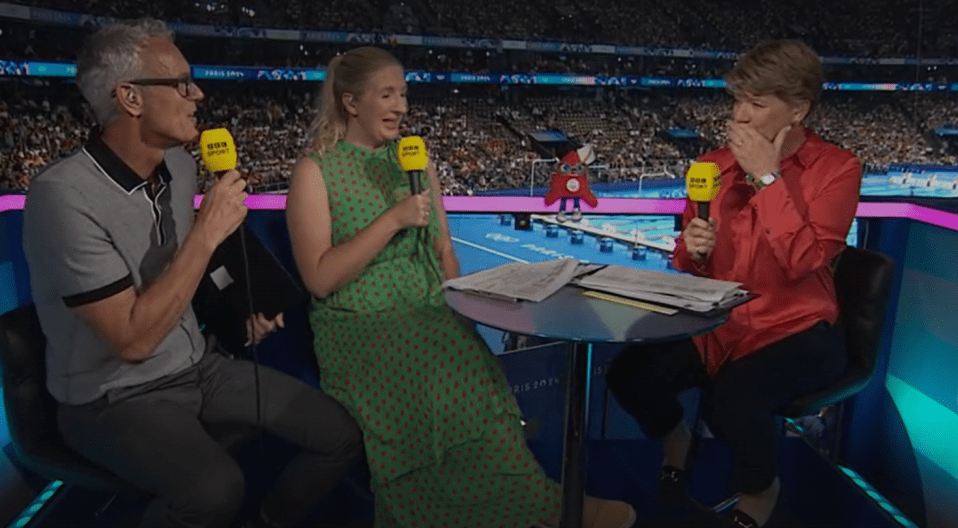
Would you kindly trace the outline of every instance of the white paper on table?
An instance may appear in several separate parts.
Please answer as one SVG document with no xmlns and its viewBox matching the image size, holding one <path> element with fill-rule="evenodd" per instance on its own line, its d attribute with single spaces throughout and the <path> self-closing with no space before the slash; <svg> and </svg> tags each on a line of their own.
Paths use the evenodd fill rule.
<svg viewBox="0 0 958 528">
<path fill-rule="evenodd" d="M 579 263 L 572 258 L 533 263 L 510 263 L 445 281 L 443 287 L 473 292 L 511 300 L 525 300 L 540 302 L 557 291 L 572 279 Z"/>
<path fill-rule="evenodd" d="M 744 290 L 740 289 L 741 283 L 699 277 L 691 275 L 662 272 L 615 265 L 611 265 L 576 281 L 580 286 L 624 296 L 701 312 L 712 310 L 723 302 L 747 294 Z"/>
<path fill-rule="evenodd" d="M 607 265 L 601 264 L 594 264 L 579 262 L 577 267 L 574 273 L 574 279 L 578 278 L 584 275 L 586 275 L 600 269 Z"/>
</svg>

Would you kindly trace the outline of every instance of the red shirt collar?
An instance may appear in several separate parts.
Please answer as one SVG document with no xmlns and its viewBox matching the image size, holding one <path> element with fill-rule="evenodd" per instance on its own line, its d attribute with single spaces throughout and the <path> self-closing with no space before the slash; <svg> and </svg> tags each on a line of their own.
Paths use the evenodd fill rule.
<svg viewBox="0 0 958 528">
<path fill-rule="evenodd" d="M 805 129 L 806 139 L 799 148 L 792 156 L 798 164 L 804 168 L 809 168 L 821 154 L 827 144 L 813 131 L 806 127 Z"/>
</svg>

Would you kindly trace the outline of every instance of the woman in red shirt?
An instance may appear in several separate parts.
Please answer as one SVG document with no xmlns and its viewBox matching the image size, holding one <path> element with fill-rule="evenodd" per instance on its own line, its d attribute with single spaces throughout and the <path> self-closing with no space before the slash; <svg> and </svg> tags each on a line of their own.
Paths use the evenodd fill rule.
<svg viewBox="0 0 958 528">
<path fill-rule="evenodd" d="M 842 334 L 834 325 L 838 312 L 830 264 L 842 249 L 856 210 L 861 182 L 861 165 L 851 153 L 822 140 L 803 123 L 818 98 L 822 82 L 821 61 L 814 51 L 796 40 L 766 41 L 744 54 L 725 78 L 735 101 L 728 129 L 728 145 L 703 155 L 702 160 L 716 163 L 721 171 L 721 190 L 710 206 L 712 216 L 707 221 L 697 218 L 693 203 L 688 202 L 672 262 L 677 269 L 712 278 L 740 282 L 759 298 L 732 310 L 729 321 L 714 332 L 685 341 L 624 349 L 611 363 L 607 379 L 613 395 L 638 422 L 646 436 L 663 438 L 665 456 L 659 480 L 661 498 L 681 498 L 687 484 L 685 470 L 691 435 L 676 394 L 695 385 L 705 388 L 705 417 L 713 433 L 732 448 L 735 481 L 742 494 L 729 526 L 764 527 L 777 501 L 780 485 L 775 469 L 776 409 L 801 395 L 823 387 L 842 373 L 846 362 Z"/>
</svg>

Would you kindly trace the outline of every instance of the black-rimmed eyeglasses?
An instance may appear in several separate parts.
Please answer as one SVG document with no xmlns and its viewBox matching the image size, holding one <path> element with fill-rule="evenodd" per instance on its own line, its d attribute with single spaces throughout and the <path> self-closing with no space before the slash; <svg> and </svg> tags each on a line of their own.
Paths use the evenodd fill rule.
<svg viewBox="0 0 958 528">
<path fill-rule="evenodd" d="M 167 86 L 175 88 L 180 96 L 188 99 L 196 95 L 199 89 L 190 75 L 186 75 L 178 78 L 152 78 L 136 79 L 127 81 L 129 84 L 141 86 Z"/>
</svg>

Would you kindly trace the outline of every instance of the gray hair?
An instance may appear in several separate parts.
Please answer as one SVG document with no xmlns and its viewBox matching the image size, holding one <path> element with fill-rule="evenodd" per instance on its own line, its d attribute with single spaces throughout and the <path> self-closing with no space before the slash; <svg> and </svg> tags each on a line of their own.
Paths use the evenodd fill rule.
<svg viewBox="0 0 958 528">
<path fill-rule="evenodd" d="M 90 105 L 101 126 L 108 126 L 120 116 L 119 110 L 114 100 L 114 90 L 120 82 L 135 79 L 143 76 L 143 62 L 141 56 L 141 51 L 148 41 L 158 37 L 173 42 L 173 32 L 161 21 L 149 18 L 143 18 L 138 20 L 122 21 L 102 27 L 89 37 L 78 55 L 76 81 L 81 92 Z"/>
</svg>

